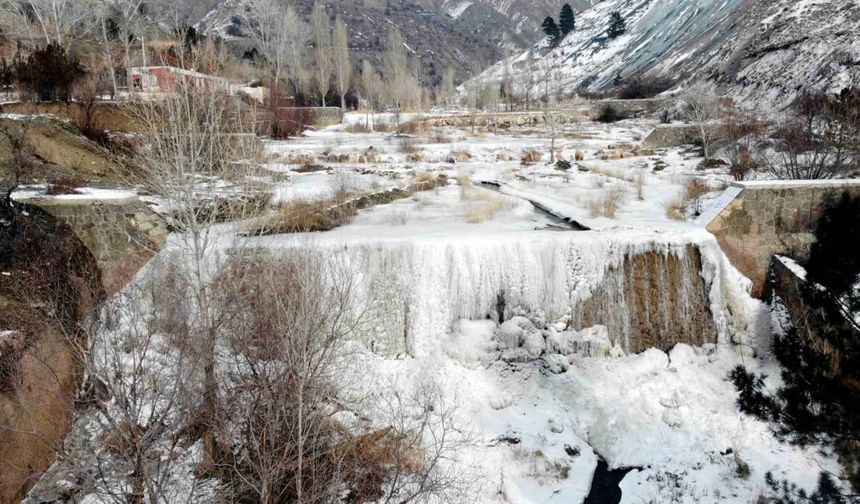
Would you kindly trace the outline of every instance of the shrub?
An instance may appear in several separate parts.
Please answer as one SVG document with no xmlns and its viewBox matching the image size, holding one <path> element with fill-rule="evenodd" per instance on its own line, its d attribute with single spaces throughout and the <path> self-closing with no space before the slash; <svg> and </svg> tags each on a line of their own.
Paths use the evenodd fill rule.
<svg viewBox="0 0 860 504">
<path fill-rule="evenodd" d="M 592 218 L 600 217 L 615 218 L 617 213 L 627 196 L 627 192 L 624 188 L 619 186 L 610 189 L 598 198 L 590 200 L 588 205 Z"/>
<path fill-rule="evenodd" d="M 20 53 L 16 55 L 12 65 L 14 78 L 20 88 L 22 98 L 39 101 L 68 101 L 71 97 L 72 90 L 75 83 L 86 74 L 78 59 L 74 56 L 68 54 L 63 46 L 54 42 L 42 48 L 33 50 L 24 58 Z"/>
<path fill-rule="evenodd" d="M 77 178 L 73 177 L 63 177 L 49 184 L 48 185 L 47 194 L 52 195 L 58 195 L 75 194 L 77 193 L 76 189 L 83 186 L 84 182 Z"/>
<path fill-rule="evenodd" d="M 614 106 L 607 104 L 602 106 L 599 113 L 595 119 L 597 122 L 606 123 L 612 123 L 617 122 L 625 118 L 623 116 Z"/>
<path fill-rule="evenodd" d="M 561 159 L 557 161 L 555 165 L 555 169 L 561 171 L 569 171 L 572 166 L 572 165 L 569 161 L 563 160 L 561 160 Z"/>
<path fill-rule="evenodd" d="M 623 99 L 642 99 L 651 98 L 672 88 L 673 84 L 670 80 L 664 79 L 635 79 L 621 85 L 618 92 L 618 98 Z"/>
</svg>

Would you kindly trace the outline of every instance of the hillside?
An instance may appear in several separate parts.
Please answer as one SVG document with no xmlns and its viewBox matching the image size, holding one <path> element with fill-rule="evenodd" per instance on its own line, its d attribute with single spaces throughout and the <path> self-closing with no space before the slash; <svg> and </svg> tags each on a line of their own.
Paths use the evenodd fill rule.
<svg viewBox="0 0 860 504">
<path fill-rule="evenodd" d="M 437 85 L 446 67 L 458 69 L 460 79 L 465 79 L 469 69 L 483 67 L 506 56 L 520 52 L 540 38 L 538 31 L 540 23 L 546 15 L 557 15 L 558 6 L 552 0 L 520 0 L 512 1 L 487 0 L 474 2 L 449 0 L 442 2 L 426 0 L 392 0 L 385 2 L 347 2 L 326 0 L 330 15 L 341 15 L 348 26 L 354 58 L 357 64 L 366 58 L 376 65 L 380 64 L 386 47 L 386 26 L 397 26 L 403 33 L 407 44 L 420 59 L 420 73 L 424 84 Z M 224 36 L 233 46 L 245 49 L 250 45 L 247 26 L 255 22 L 249 0 L 221 0 L 199 18 L 196 24 L 201 31 Z M 313 0 L 298 0 L 294 3 L 299 13 L 309 18 Z"/>
<path fill-rule="evenodd" d="M 639 76 L 665 78 L 677 82 L 706 82 L 717 84 L 722 91 L 755 101 L 777 102 L 789 99 L 802 89 L 837 90 L 860 77 L 860 2 L 831 0 L 797 2 L 786 0 L 608 0 L 578 14 L 577 30 L 551 50 L 544 41 L 530 50 L 535 55 L 534 86 L 540 93 L 546 87 L 568 93 L 578 90 L 609 90 L 618 74 L 625 80 Z M 482 74 L 481 79 L 500 79 L 509 62 L 521 87 L 527 82 L 527 52 L 495 65 Z M 619 11 L 626 20 L 627 32 L 616 39 L 609 39 L 606 33 L 611 12 Z M 546 75 L 553 75 L 549 84 L 543 82 Z"/>
</svg>

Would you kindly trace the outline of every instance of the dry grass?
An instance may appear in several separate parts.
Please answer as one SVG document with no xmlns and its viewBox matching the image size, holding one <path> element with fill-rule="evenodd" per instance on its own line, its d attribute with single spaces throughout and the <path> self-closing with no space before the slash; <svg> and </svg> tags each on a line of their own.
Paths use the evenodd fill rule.
<svg viewBox="0 0 860 504">
<path fill-rule="evenodd" d="M 622 175 L 621 171 L 615 168 L 596 165 L 589 165 L 587 167 L 591 173 L 593 173 L 606 176 L 606 177 L 613 178 L 621 180 L 625 180 L 624 176 Z"/>
<path fill-rule="evenodd" d="M 474 187 L 471 179 L 468 174 L 458 174 L 455 178 L 457 182 L 460 189 L 460 199 L 464 201 L 471 199 L 473 195 L 473 191 Z"/>
<path fill-rule="evenodd" d="M 274 215 L 267 219 L 264 225 L 265 234 L 271 234 L 326 231 L 343 225 L 351 221 L 356 214 L 354 211 L 345 210 L 332 210 L 337 208 L 338 201 L 332 197 L 313 200 L 300 200 L 289 202 L 278 207 Z"/>
<path fill-rule="evenodd" d="M 398 149 L 399 152 L 405 154 L 414 154 L 425 150 L 420 146 L 420 142 L 416 138 L 412 137 L 405 137 L 401 139 Z"/>
<path fill-rule="evenodd" d="M 345 132 L 350 133 L 369 133 L 370 129 L 365 122 L 356 122 L 346 126 L 344 129 Z"/>
<path fill-rule="evenodd" d="M 474 203 L 469 205 L 466 210 L 466 222 L 470 224 L 477 224 L 487 222 L 492 220 L 500 213 L 513 207 L 513 202 L 507 198 L 501 197 L 492 197 L 488 192 L 482 191 L 478 191 L 473 196 Z"/>
<path fill-rule="evenodd" d="M 686 220 L 684 209 L 688 201 L 680 194 L 668 202 L 666 203 L 666 217 L 672 220 L 681 221 Z"/>
<path fill-rule="evenodd" d="M 615 218 L 619 210 L 627 197 L 627 190 L 622 187 L 613 187 L 599 197 L 588 202 L 588 206 L 592 218 L 604 217 L 609 218 Z"/>
<path fill-rule="evenodd" d="M 445 134 L 444 130 L 440 128 L 434 128 L 431 133 L 427 138 L 428 143 L 437 144 L 449 144 L 453 142 L 453 139 Z"/>
<path fill-rule="evenodd" d="M 686 179 L 683 183 L 684 187 L 677 196 L 666 204 L 666 216 L 672 220 L 683 221 L 687 219 L 686 210 L 691 203 L 695 205 L 694 212 L 697 215 L 701 213 L 700 202 L 701 197 L 707 193 L 711 192 L 711 188 L 703 180 L 693 177 Z"/>
<path fill-rule="evenodd" d="M 636 190 L 637 198 L 640 201 L 645 201 L 645 196 L 646 176 L 645 171 L 639 170 L 636 175 L 633 182 Z"/>
</svg>

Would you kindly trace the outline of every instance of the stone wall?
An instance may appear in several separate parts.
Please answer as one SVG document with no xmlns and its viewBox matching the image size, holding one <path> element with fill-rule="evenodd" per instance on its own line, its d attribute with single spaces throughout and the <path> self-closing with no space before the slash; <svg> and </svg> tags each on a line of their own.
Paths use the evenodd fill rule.
<svg viewBox="0 0 860 504">
<path fill-rule="evenodd" d="M 659 125 L 647 136 L 643 142 L 643 146 L 650 148 L 666 148 L 679 146 L 694 143 L 699 135 L 698 126 L 694 124 L 668 124 L 664 125 Z"/>
<path fill-rule="evenodd" d="M 814 238 L 813 234 L 825 202 L 847 191 L 860 196 L 860 180 L 832 180 L 826 181 L 743 182 L 733 183 L 720 203 L 704 220 L 709 231 L 715 235 L 724 251 L 735 267 L 754 282 L 754 295 L 762 296 L 767 272 L 773 254 L 788 254 L 801 259 L 805 257 Z"/>
<path fill-rule="evenodd" d="M 161 249 L 170 230 L 164 219 L 149 208 L 146 204 L 136 197 L 115 199 L 44 198 L 32 199 L 25 202 L 38 206 L 57 218 L 69 224 L 77 236 L 90 251 L 97 263 L 102 275 L 102 281 L 107 292 L 112 293 L 118 290 L 154 255 Z"/>
<path fill-rule="evenodd" d="M 496 126 L 501 128 L 543 125 L 547 117 L 543 111 L 534 111 L 532 112 L 503 112 L 495 114 L 482 113 L 470 114 L 456 114 L 438 117 L 432 117 L 420 121 L 423 125 L 438 127 L 469 127 L 473 126 L 480 127 Z M 550 112 L 559 124 L 565 124 L 586 121 L 589 115 L 582 110 L 572 109 L 559 109 Z"/>
</svg>

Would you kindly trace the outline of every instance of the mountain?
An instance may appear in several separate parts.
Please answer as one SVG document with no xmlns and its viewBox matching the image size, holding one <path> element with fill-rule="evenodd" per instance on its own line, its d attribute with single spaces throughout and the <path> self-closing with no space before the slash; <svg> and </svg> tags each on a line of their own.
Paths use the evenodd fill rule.
<svg viewBox="0 0 860 504">
<path fill-rule="evenodd" d="M 560 9 L 564 2 L 552 0 L 424 0 L 423 5 L 429 9 L 434 9 L 447 15 L 454 20 L 454 24 L 462 30 L 482 34 L 506 51 L 520 52 L 542 38 L 541 24 L 546 16 L 552 16 L 557 19 Z M 598 0 L 568 0 L 575 10 L 581 10 L 595 4 Z"/>
<path fill-rule="evenodd" d="M 860 79 L 860 0 L 605 0 L 578 14 L 577 30 L 552 49 L 543 41 L 522 54 L 497 63 L 478 77 L 482 80 L 500 80 L 508 67 L 521 87 L 531 82 L 537 92 L 548 89 L 570 92 L 581 90 L 597 91 L 610 89 L 619 74 L 624 81 L 637 77 L 668 79 L 678 84 L 706 84 L 746 100 L 775 104 L 790 100 L 803 90 L 834 91 Z M 612 40 L 606 35 L 611 12 L 619 12 L 626 21 L 627 32 Z M 535 63 L 529 68 L 529 54 L 534 55 Z"/>
<path fill-rule="evenodd" d="M 557 16 L 561 4 L 551 0 L 367 0 L 358 1 L 323 0 L 331 15 L 340 15 L 347 24 L 351 40 L 350 45 L 357 63 L 364 58 L 378 65 L 385 50 L 388 26 L 396 26 L 401 30 L 408 46 L 418 58 L 423 83 L 433 85 L 440 83 L 445 67 L 458 69 L 460 78 L 464 79 L 476 68 L 482 68 L 504 57 L 520 52 L 540 39 L 539 26 L 546 15 Z M 197 8 L 198 20 L 195 25 L 203 32 L 221 34 L 235 46 L 248 49 L 247 25 L 254 22 L 250 0 L 202 0 L 201 4 L 209 7 L 201 14 L 202 8 Z M 314 0 L 294 0 L 294 4 L 298 12 L 309 18 Z M 593 0 L 573 0 L 574 5 L 589 5 Z"/>
</svg>

